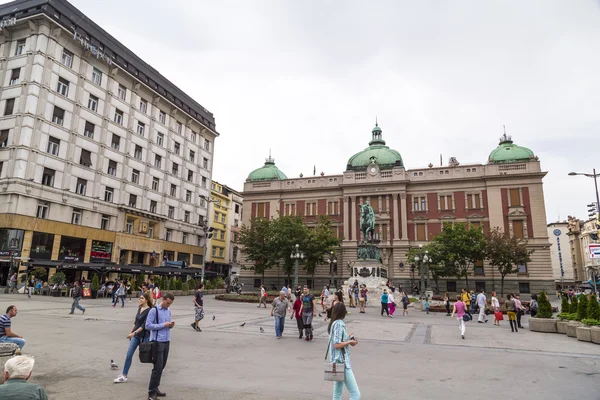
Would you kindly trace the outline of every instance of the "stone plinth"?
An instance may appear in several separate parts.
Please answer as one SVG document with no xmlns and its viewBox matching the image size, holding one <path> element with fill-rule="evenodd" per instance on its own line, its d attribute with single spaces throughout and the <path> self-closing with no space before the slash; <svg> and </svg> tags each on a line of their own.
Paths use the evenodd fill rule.
<svg viewBox="0 0 600 400">
<path fill-rule="evenodd" d="M 593 326 L 590 328 L 591 340 L 592 342 L 598 344 L 600 344 L 600 326 Z"/>
<path fill-rule="evenodd" d="M 0 371 L 4 372 L 4 366 L 7 360 L 13 357 L 18 347 L 15 343 L 0 343 Z M 0 383 L 4 382 L 3 372 L 0 376 Z"/>
<path fill-rule="evenodd" d="M 591 342 L 591 328 L 587 326 L 578 326 L 576 329 L 576 336 L 579 341 L 582 341 Z"/>
<path fill-rule="evenodd" d="M 571 321 L 567 324 L 566 328 L 566 332 L 567 336 L 572 337 L 577 337 L 576 330 L 577 327 L 581 325 L 579 322 L 575 321 Z"/>
<path fill-rule="evenodd" d="M 557 321 L 557 333 L 562 334 L 566 334 L 566 325 L 571 321 L 564 320 L 561 320 Z"/>
<path fill-rule="evenodd" d="M 539 318 L 535 317 L 529 319 L 529 327 L 531 331 L 539 332 L 552 333 L 556 333 L 557 329 L 556 320 L 551 318 Z"/>
<path fill-rule="evenodd" d="M 353 285 L 355 281 L 358 281 L 359 287 L 364 284 L 368 290 L 367 298 L 368 298 L 367 307 L 380 307 L 380 298 L 384 289 L 387 289 L 386 282 L 387 284 L 387 268 L 379 262 L 375 260 L 357 260 L 353 266 L 353 271 L 357 272 L 359 276 L 351 276 L 343 283 L 343 290 L 344 296 L 347 296 L 349 286 Z M 384 271 L 384 277 L 378 276 L 376 275 L 379 268 L 379 275 L 382 275 L 382 271 Z M 396 298 L 396 302 L 400 301 Z"/>
</svg>

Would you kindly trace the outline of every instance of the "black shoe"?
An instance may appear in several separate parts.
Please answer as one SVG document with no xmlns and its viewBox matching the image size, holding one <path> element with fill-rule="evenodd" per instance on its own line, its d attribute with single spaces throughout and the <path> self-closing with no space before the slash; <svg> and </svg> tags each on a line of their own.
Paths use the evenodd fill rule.
<svg viewBox="0 0 600 400">
<path fill-rule="evenodd" d="M 461 335 L 463 340 L 464 338 L 465 340 L 465 336 L 463 335 Z"/>
<path fill-rule="evenodd" d="M 482 321 L 478 321 L 478 323 L 484 323 Z"/>
<path fill-rule="evenodd" d="M 166 397 L 166 393 L 162 392 L 161 391 L 157 389 L 156 392 L 156 396 L 159 397 Z"/>
<path fill-rule="evenodd" d="M 196 330 L 197 328 L 196 329 L 196 324 L 194 323 L 193 322 L 190 326 L 194 329 Z"/>
<path fill-rule="evenodd" d="M 198 327 L 194 329 L 198 332 L 202 332 L 201 328 L 199 327 Z"/>
<path fill-rule="evenodd" d="M 518 328 L 523 329 L 525 329 L 521 326 L 518 326 Z"/>
<path fill-rule="evenodd" d="M 303 335 L 299 335 L 299 339 L 303 339 Z"/>
<path fill-rule="evenodd" d="M 155 393 L 150 394 L 149 392 L 148 396 L 148 400 L 157 400 L 157 396 L 156 393 Z"/>
<path fill-rule="evenodd" d="M 72 315 L 70 314 L 74 314 L 74 312 L 70 312 L 69 314 Z"/>
</svg>

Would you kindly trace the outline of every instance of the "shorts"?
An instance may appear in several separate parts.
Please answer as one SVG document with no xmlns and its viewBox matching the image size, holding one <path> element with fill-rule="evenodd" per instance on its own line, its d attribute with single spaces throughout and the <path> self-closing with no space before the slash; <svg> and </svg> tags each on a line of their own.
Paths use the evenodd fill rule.
<svg viewBox="0 0 600 400">
<path fill-rule="evenodd" d="M 365 299 L 364 297 L 360 297 L 359 300 L 360 303 L 364 303 Z"/>
<path fill-rule="evenodd" d="M 203 307 L 197 307 L 196 305 L 195 310 L 195 320 L 198 321 L 202 320 L 204 318 L 204 314 Z"/>
<path fill-rule="evenodd" d="M 516 313 L 513 311 L 508 311 L 507 314 L 509 321 L 516 321 Z"/>
</svg>

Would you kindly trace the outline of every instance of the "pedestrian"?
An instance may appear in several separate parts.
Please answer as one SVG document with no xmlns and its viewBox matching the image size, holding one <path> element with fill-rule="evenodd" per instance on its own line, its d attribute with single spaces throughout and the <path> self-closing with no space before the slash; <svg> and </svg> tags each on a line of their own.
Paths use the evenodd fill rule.
<svg viewBox="0 0 600 400">
<path fill-rule="evenodd" d="M 354 298 L 354 302 L 355 308 L 358 304 L 359 306 L 359 286 L 358 282 L 355 282 L 355 284 L 353 287 L 353 291 L 352 293 Z"/>
<path fill-rule="evenodd" d="M 126 292 L 125 282 L 121 281 L 116 291 L 115 296 L 113 302 L 113 308 L 115 307 L 119 300 L 120 299 L 122 303 L 121 309 L 122 308 L 124 308 L 124 300 Z"/>
<path fill-rule="evenodd" d="M 503 320 L 503 316 L 500 307 L 496 292 L 492 292 L 491 306 L 494 313 L 494 325 L 499 326 L 500 326 L 500 321 Z"/>
<path fill-rule="evenodd" d="M 339 302 L 343 302 L 343 295 L 342 291 L 336 291 L 332 297 L 331 303 L 326 312 L 326 315 L 325 320 L 330 319 L 332 314 L 333 306 Z"/>
<path fill-rule="evenodd" d="M 301 296 L 302 302 L 301 312 L 302 316 L 303 323 L 305 331 L 305 341 L 312 341 L 313 337 L 313 332 L 312 323 L 313 317 L 316 317 L 316 299 L 314 295 L 310 293 L 308 286 L 305 285 L 303 289 L 303 295 Z"/>
<path fill-rule="evenodd" d="M 381 316 L 383 316 L 384 312 L 384 310 L 389 317 L 390 313 L 389 315 L 388 302 L 388 290 L 386 289 L 384 289 L 382 294 L 381 297 Z"/>
<path fill-rule="evenodd" d="M 32 275 L 31 275 L 28 281 L 27 286 L 28 298 L 31 298 L 32 294 L 33 295 L 35 287 L 35 277 Z"/>
<path fill-rule="evenodd" d="M 469 293 L 467 292 L 465 288 L 464 287 L 461 291 L 461 301 L 464 303 L 465 307 L 465 312 L 469 317 L 470 320 L 472 320 L 472 315 L 469 310 L 470 306 L 470 301 L 471 297 Z"/>
<path fill-rule="evenodd" d="M 21 351 L 25 344 L 26 343 L 22 336 L 20 336 L 14 333 L 11 328 L 11 319 L 16 317 L 18 311 L 16 305 L 9 305 L 6 311 L 6 315 L 0 316 L 0 343 L 16 343 Z"/>
<path fill-rule="evenodd" d="M 368 290 L 366 287 L 366 285 L 362 284 L 361 287 L 360 291 L 359 300 L 360 313 L 366 313 L 365 305 L 366 301 L 366 298 Z"/>
<path fill-rule="evenodd" d="M 303 339 L 303 333 L 304 327 L 301 309 L 302 311 L 302 302 L 300 296 L 297 296 L 294 301 L 293 308 L 294 314 L 290 317 L 292 318 L 295 316 L 299 333 L 299 339 Z"/>
<path fill-rule="evenodd" d="M 7 360 L 4 366 L 4 384 L 0 385 L 0 399 L 25 400 L 47 400 L 48 398 L 44 389 L 39 385 L 28 382 L 32 372 L 35 361 L 33 357 L 23 356 L 16 356 Z"/>
<path fill-rule="evenodd" d="M 392 319 L 396 308 L 395 302 L 395 298 L 392 291 L 388 295 L 388 305 L 390 319 L 391 317 Z"/>
<path fill-rule="evenodd" d="M 141 294 L 138 300 L 138 309 L 134 321 L 133 327 L 127 337 L 129 343 L 125 361 L 122 372 L 113 382 L 116 383 L 123 383 L 128 381 L 127 375 L 132 363 L 133 356 L 140 343 L 145 342 L 149 339 L 150 333 L 145 327 L 147 317 L 153 305 L 153 300 L 150 292 Z"/>
<path fill-rule="evenodd" d="M 174 295 L 165 292 L 159 304 L 150 310 L 146 320 L 145 329 L 151 332 L 149 340 L 157 342 L 155 348 L 154 359 L 153 361 L 154 365 L 152 371 L 148 389 L 148 400 L 157 400 L 157 397 L 163 397 L 167 395 L 159 390 L 161 381 L 162 373 L 167 363 L 170 345 L 170 332 L 176 323 L 171 321 L 171 312 L 169 308 L 174 300 Z"/>
<path fill-rule="evenodd" d="M 349 300 L 349 307 L 351 308 L 355 308 L 353 294 L 353 287 L 351 286 L 349 286 L 347 292 Z"/>
<path fill-rule="evenodd" d="M 275 316 L 275 330 L 277 339 L 282 338 L 282 333 L 283 335 L 286 314 L 290 309 L 289 304 L 286 298 L 286 294 L 284 291 L 280 291 L 279 297 L 277 297 L 272 301 L 271 306 L 272 304 L 271 316 Z"/>
<path fill-rule="evenodd" d="M 147 285 L 148 290 L 153 291 L 154 287 L 154 285 L 152 279 L 149 278 L 146 287 Z"/>
<path fill-rule="evenodd" d="M 128 282 L 130 281 L 126 281 L 125 285 L 126 293 L 127 297 L 128 295 L 129 301 L 130 302 L 132 302 L 132 288 L 130 283 Z"/>
<path fill-rule="evenodd" d="M 466 313 L 466 306 L 462 299 L 462 295 L 457 295 L 456 300 L 453 306 L 453 310 L 450 318 L 454 317 L 455 312 L 457 315 L 457 320 L 459 324 L 459 331 L 461 335 L 462 339 L 465 339 L 465 330 L 466 330 L 464 318 L 463 318 Z"/>
<path fill-rule="evenodd" d="M 444 299 L 444 304 L 447 312 L 446 316 L 450 316 L 450 300 L 449 293 L 447 292 L 445 292 Z"/>
<path fill-rule="evenodd" d="M 345 385 L 350 394 L 350 400 L 359 400 L 361 396 L 355 377 L 351 368 L 351 363 L 350 346 L 354 347 L 358 342 L 352 333 L 348 334 L 344 320 L 347 313 L 346 306 L 342 303 L 337 303 L 333 308 L 331 320 L 328 327 L 329 339 L 328 348 L 326 358 L 331 363 L 340 363 L 344 364 L 345 379 L 342 381 L 335 381 L 333 387 L 333 400 L 341 400 L 342 392 Z"/>
<path fill-rule="evenodd" d="M 17 284 L 17 274 L 15 273 L 13 273 L 10 278 L 10 293 L 13 293 L 16 288 Z"/>
<path fill-rule="evenodd" d="M 517 324 L 519 329 L 524 329 L 522 325 L 521 324 L 521 318 L 524 313 L 526 309 L 522 304 L 520 300 L 520 295 L 518 294 L 513 294 L 515 304 L 516 312 L 516 318 Z"/>
<path fill-rule="evenodd" d="M 507 311 L 507 314 L 512 332 L 518 332 L 518 327 L 516 319 L 516 306 L 515 302 L 510 294 L 507 295 L 507 299 L 505 302 L 505 307 Z"/>
<path fill-rule="evenodd" d="M 256 307 L 260 308 L 261 304 L 265 306 L 263 307 L 266 308 L 267 293 L 264 287 L 265 286 L 261 284 L 260 288 L 260 292 L 259 305 Z"/>
<path fill-rule="evenodd" d="M 402 297 L 403 311 L 403 317 L 404 315 L 408 316 L 408 312 L 407 308 L 409 303 L 410 303 L 410 300 L 407 293 L 405 292 L 404 292 Z"/>
<path fill-rule="evenodd" d="M 430 303 L 428 298 L 426 297 L 423 304 L 427 315 L 428 314 L 429 314 Z"/>
<path fill-rule="evenodd" d="M 195 322 L 190 325 L 198 332 L 201 332 L 201 328 L 199 326 L 199 322 L 204 318 L 203 301 L 203 295 L 204 283 L 201 282 L 198 287 L 195 293 L 193 301 L 194 302 L 194 306 Z"/>
<path fill-rule="evenodd" d="M 115 280 L 114 284 L 112 287 L 112 292 L 111 290 L 113 307 L 116 302 L 117 296 L 117 291 L 120 285 L 118 280 Z"/>
<path fill-rule="evenodd" d="M 474 290 L 471 290 L 470 293 L 470 308 L 471 312 L 469 313 L 473 314 L 477 311 L 478 307 L 476 301 L 476 296 Z M 471 316 L 472 318 L 472 315 Z"/>
<path fill-rule="evenodd" d="M 477 295 L 476 300 L 477 305 L 479 309 L 478 323 L 481 323 L 488 322 L 487 315 L 486 317 L 485 311 L 487 303 L 487 299 L 485 295 L 485 290 L 481 288 L 481 292 Z"/>
<path fill-rule="evenodd" d="M 537 315 L 538 305 L 537 299 L 538 299 L 537 295 L 535 294 L 534 293 L 531 297 L 530 306 L 530 313 L 531 317 L 535 317 Z"/>
<path fill-rule="evenodd" d="M 70 314 L 74 314 L 75 307 L 76 308 L 80 310 L 81 310 L 84 315 L 86 310 L 86 309 L 79 304 L 79 302 L 83 297 L 83 290 L 79 282 L 75 280 L 74 284 L 73 295 L 73 301 Z"/>
<path fill-rule="evenodd" d="M 322 290 L 320 297 L 320 304 L 323 312 L 326 312 L 325 303 L 325 286 Z"/>
</svg>

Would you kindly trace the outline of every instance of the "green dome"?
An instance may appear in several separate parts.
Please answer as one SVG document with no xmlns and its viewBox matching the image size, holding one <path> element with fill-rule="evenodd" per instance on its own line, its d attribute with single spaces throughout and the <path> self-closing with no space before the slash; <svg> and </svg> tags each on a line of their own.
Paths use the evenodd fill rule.
<svg viewBox="0 0 600 400">
<path fill-rule="evenodd" d="M 382 169 L 387 169 L 398 166 L 399 167 L 403 167 L 403 163 L 402 158 L 399 152 L 388 147 L 382 137 L 382 129 L 376 124 L 372 131 L 373 138 L 369 143 L 369 147 L 351 157 L 348 161 L 347 166 L 347 170 L 365 170 L 369 164 L 375 163 Z"/>
<path fill-rule="evenodd" d="M 266 160 L 264 166 L 253 171 L 248 175 L 247 181 L 277 180 L 282 180 L 287 179 L 286 175 L 276 167 L 274 159 L 269 156 Z"/>
<path fill-rule="evenodd" d="M 500 142 L 498 147 L 490 153 L 488 161 L 490 163 L 506 163 L 528 161 L 535 158 L 534 153 L 530 149 L 521 146 L 515 145 L 511 139 L 511 137 L 505 134 L 500 138 Z"/>
</svg>

